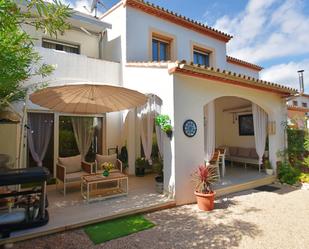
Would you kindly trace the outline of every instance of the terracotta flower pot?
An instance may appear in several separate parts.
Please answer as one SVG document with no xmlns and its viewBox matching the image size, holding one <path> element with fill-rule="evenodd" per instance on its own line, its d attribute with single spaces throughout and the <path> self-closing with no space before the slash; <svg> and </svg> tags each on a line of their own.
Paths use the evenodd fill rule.
<svg viewBox="0 0 309 249">
<path fill-rule="evenodd" d="M 207 194 L 200 193 L 195 191 L 194 193 L 196 197 L 198 206 L 200 210 L 206 211 L 210 211 L 214 209 L 214 200 L 215 192 L 214 192 Z"/>
</svg>

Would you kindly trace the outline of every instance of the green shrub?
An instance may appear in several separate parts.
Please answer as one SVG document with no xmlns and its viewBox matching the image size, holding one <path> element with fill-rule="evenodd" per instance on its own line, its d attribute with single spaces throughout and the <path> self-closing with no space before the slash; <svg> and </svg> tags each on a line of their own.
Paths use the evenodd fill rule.
<svg viewBox="0 0 309 249">
<path fill-rule="evenodd" d="M 287 129 L 288 143 L 288 153 L 290 161 L 294 161 L 299 159 L 302 158 L 303 154 L 305 151 L 305 146 L 306 148 L 305 142 L 306 144 L 305 138 L 306 134 L 304 130 L 292 129 Z"/>
<path fill-rule="evenodd" d="M 279 166 L 278 177 L 281 183 L 286 183 L 291 185 L 295 184 L 298 180 L 300 175 L 300 170 L 291 166 L 292 165 L 288 162 L 282 162 Z"/>
</svg>

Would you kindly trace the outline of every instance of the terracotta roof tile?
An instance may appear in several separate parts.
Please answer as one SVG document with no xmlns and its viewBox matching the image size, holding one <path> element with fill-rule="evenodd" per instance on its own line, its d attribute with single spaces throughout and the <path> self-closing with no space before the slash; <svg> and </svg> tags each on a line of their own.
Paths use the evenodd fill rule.
<svg viewBox="0 0 309 249">
<path fill-rule="evenodd" d="M 260 71 L 264 68 L 258 65 L 254 64 L 253 64 L 243 60 L 240 60 L 240 59 L 229 56 L 226 56 L 227 62 L 230 63 L 236 64 L 242 66 L 247 67 L 254 70 Z"/>
<path fill-rule="evenodd" d="M 236 84 L 245 86 L 258 87 L 267 89 L 272 90 L 279 93 L 291 95 L 289 94 L 295 94 L 298 92 L 296 89 L 276 83 L 271 82 L 251 77 L 251 76 L 240 74 L 234 72 L 218 69 L 220 68 L 207 67 L 192 63 L 192 62 L 188 63 L 184 60 L 180 61 L 182 62 L 176 63 L 175 69 L 169 71 L 181 72 L 182 71 L 189 71 L 197 73 L 206 74 L 212 74 L 212 76 L 220 78 L 224 78 L 228 81 L 233 82 Z"/>
</svg>

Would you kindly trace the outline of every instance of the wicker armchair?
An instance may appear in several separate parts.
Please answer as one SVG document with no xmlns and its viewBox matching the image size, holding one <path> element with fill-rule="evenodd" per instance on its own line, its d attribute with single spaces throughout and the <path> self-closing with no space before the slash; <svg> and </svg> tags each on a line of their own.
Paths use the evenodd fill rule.
<svg viewBox="0 0 309 249">
<path fill-rule="evenodd" d="M 91 174 L 93 173 L 93 164 L 82 161 L 80 155 L 76 155 L 78 156 L 58 158 L 58 162 L 56 165 L 56 179 L 57 177 L 56 185 L 56 189 L 57 187 L 59 182 L 63 182 L 63 194 L 66 195 L 66 185 L 72 183 L 81 182 L 81 176 Z"/>
</svg>

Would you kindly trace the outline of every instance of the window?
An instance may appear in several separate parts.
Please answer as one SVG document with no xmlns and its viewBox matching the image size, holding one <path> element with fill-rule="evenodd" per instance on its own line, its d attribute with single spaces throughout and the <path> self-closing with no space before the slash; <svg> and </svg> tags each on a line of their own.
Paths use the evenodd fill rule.
<svg viewBox="0 0 309 249">
<path fill-rule="evenodd" d="M 198 64 L 203 65 L 208 67 L 209 65 L 210 67 L 209 57 L 210 59 L 210 53 L 205 51 L 199 50 L 201 49 L 194 48 L 193 51 L 193 60 L 194 64 Z"/>
<path fill-rule="evenodd" d="M 80 54 L 80 46 L 78 45 L 70 44 L 56 41 L 44 39 L 42 41 L 42 47 L 52 49 L 63 51 L 70 53 Z"/>
<path fill-rule="evenodd" d="M 307 104 L 308 103 L 304 102 L 302 103 L 302 107 L 303 107 L 307 108 Z"/>
<path fill-rule="evenodd" d="M 170 60 L 171 56 L 170 55 L 170 41 L 161 39 L 162 38 L 153 37 L 152 40 L 152 60 L 155 61 L 165 61 Z"/>
<path fill-rule="evenodd" d="M 298 102 L 297 101 L 293 101 L 293 106 L 298 106 Z"/>
</svg>

